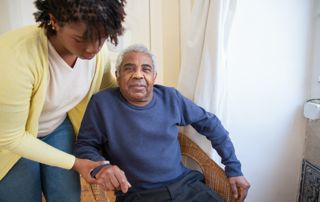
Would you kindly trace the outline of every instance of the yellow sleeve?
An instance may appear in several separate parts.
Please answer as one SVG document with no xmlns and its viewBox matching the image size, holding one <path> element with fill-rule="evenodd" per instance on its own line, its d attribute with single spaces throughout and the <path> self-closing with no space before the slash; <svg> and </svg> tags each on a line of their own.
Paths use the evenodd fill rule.
<svg viewBox="0 0 320 202">
<path fill-rule="evenodd" d="M 32 160 L 46 164 L 63 168 L 69 169 L 74 165 L 75 157 L 71 155 L 56 149 L 36 138 L 38 126 L 38 121 L 44 101 L 46 84 L 44 82 L 44 70 L 43 66 L 47 65 L 46 60 L 44 56 L 42 44 L 39 44 L 39 38 L 36 38 L 36 34 L 33 30 L 32 36 L 28 36 L 29 30 L 23 29 L 19 35 L 11 34 L 7 34 L 0 38 L 0 125 L 0 154 L 6 154 L 2 151 L 7 151 Z M 0 158 L 0 164 L 4 167 L 5 163 Z"/>
<path fill-rule="evenodd" d="M 15 72 L 6 68 L 4 72 L 1 67 L 0 82 L 0 150 L 8 150 L 25 158 L 39 162 L 68 169 L 72 167 L 76 157 L 60 151 L 46 144 L 35 137 L 36 133 L 32 127 L 33 118 L 32 116 L 35 112 L 31 105 L 36 105 L 34 100 L 36 96 L 32 92 L 33 87 L 31 78 L 22 76 L 18 73 L 25 74 L 24 72 Z M 16 75 L 14 78 L 9 75 Z M 27 126 L 31 123 L 30 127 Z"/>
</svg>

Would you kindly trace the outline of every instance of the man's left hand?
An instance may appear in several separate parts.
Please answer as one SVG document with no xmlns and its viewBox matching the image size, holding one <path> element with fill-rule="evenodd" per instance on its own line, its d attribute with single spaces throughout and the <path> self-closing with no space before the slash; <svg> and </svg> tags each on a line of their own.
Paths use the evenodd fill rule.
<svg viewBox="0 0 320 202">
<path fill-rule="evenodd" d="M 249 183 L 244 176 L 238 176 L 236 177 L 229 177 L 229 182 L 231 185 L 232 191 L 234 196 L 237 200 L 238 201 L 242 202 L 246 198 L 249 187 L 250 189 L 250 185 Z"/>
</svg>

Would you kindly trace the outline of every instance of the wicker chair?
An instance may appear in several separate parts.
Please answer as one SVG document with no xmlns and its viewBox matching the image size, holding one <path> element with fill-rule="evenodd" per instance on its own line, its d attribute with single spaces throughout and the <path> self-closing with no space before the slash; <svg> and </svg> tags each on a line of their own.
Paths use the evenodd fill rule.
<svg viewBox="0 0 320 202">
<path fill-rule="evenodd" d="M 215 191 L 228 202 L 233 202 L 237 201 L 233 198 L 230 185 L 226 176 L 225 175 L 223 170 L 196 144 L 189 138 L 181 133 L 179 135 L 179 139 L 181 147 L 181 152 L 183 157 L 187 157 L 188 159 L 192 159 L 192 161 L 196 162 L 204 175 L 206 184 Z M 95 202 L 93 201 L 102 202 L 110 202 L 114 201 L 114 196 L 110 192 L 106 192 L 98 185 L 88 185 L 83 179 L 81 180 L 82 186 L 82 195 L 81 197 L 83 202 Z"/>
<path fill-rule="evenodd" d="M 186 156 L 196 162 L 200 168 L 205 178 L 206 184 L 213 190 L 218 193 L 221 197 L 225 199 L 226 202 L 236 202 L 232 194 L 231 187 L 227 178 L 222 168 L 209 157 L 202 149 L 187 136 L 180 133 L 179 136 L 179 141 L 180 143 L 182 156 Z"/>
</svg>

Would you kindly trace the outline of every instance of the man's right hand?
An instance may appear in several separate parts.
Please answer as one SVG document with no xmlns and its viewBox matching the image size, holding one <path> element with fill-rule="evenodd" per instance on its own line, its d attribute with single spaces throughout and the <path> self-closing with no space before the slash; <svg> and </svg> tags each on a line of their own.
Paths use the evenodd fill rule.
<svg viewBox="0 0 320 202">
<path fill-rule="evenodd" d="M 103 167 L 96 175 L 96 181 L 105 188 L 105 190 L 109 191 L 120 190 L 124 193 L 126 193 L 131 186 L 126 177 L 125 174 L 118 166 L 114 165 L 110 165 L 110 166 Z"/>
</svg>

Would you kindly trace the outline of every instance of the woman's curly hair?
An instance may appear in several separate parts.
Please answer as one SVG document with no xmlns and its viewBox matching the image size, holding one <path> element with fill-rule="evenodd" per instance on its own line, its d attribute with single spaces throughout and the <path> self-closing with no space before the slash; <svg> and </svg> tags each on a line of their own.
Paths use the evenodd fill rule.
<svg viewBox="0 0 320 202">
<path fill-rule="evenodd" d="M 123 33 L 124 29 L 122 24 L 124 20 L 126 14 L 124 8 L 126 0 L 36 0 L 34 3 L 38 11 L 34 13 L 35 18 L 36 22 L 40 23 L 39 27 L 45 27 L 47 36 L 51 36 L 56 34 L 56 31 L 52 29 L 52 27 L 50 24 L 50 18 L 49 14 L 53 15 L 57 19 L 57 23 L 62 27 L 65 23 L 84 22 L 87 28 L 85 36 L 91 40 L 94 34 L 98 34 L 98 36 L 106 36 L 113 44 L 117 45 L 118 41 L 118 37 Z"/>
</svg>

